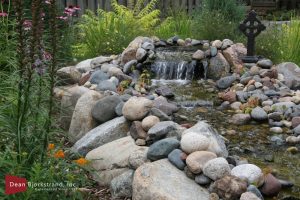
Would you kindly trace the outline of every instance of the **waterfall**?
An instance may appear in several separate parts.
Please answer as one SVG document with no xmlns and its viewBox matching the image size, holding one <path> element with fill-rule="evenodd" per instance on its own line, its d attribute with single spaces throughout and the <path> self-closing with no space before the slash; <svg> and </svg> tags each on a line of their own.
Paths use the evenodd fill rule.
<svg viewBox="0 0 300 200">
<path fill-rule="evenodd" d="M 171 80 L 175 79 L 188 80 L 192 80 L 194 76 L 195 63 L 184 61 L 156 61 L 158 62 L 154 62 L 151 66 L 151 71 L 156 75 L 156 79 L 160 79 Z"/>
</svg>

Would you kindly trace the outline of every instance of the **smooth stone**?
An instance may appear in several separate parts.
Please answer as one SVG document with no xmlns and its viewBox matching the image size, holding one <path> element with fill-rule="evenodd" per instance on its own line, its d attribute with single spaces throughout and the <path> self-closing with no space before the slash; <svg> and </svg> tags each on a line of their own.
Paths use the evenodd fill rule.
<svg viewBox="0 0 300 200">
<path fill-rule="evenodd" d="M 201 173 L 204 166 L 207 162 L 213 159 L 217 158 L 217 155 L 211 152 L 205 151 L 196 151 L 188 155 L 186 159 L 186 163 L 191 172 L 195 173 L 193 174 L 197 174 Z"/>
<path fill-rule="evenodd" d="M 259 121 L 263 121 L 268 119 L 268 115 L 267 114 L 264 110 L 264 109 L 260 107 L 258 107 L 254 108 L 251 112 L 251 117 L 255 120 Z"/>
<path fill-rule="evenodd" d="M 296 117 L 293 117 L 292 120 L 292 127 L 295 128 L 299 125 L 300 125 L 300 116 Z"/>
<path fill-rule="evenodd" d="M 131 97 L 124 105 L 122 111 L 123 114 L 125 118 L 132 121 L 139 120 L 143 119 L 149 112 L 152 107 L 153 107 L 153 103 L 152 101 L 147 99 L 148 98 L 140 97 Z"/>
<path fill-rule="evenodd" d="M 217 87 L 220 89 L 225 89 L 231 86 L 232 84 L 236 79 L 237 78 L 233 75 L 231 76 L 224 77 L 220 79 L 216 82 Z"/>
<path fill-rule="evenodd" d="M 198 185 L 195 181 L 190 179 L 186 176 L 184 172 L 179 170 L 174 166 L 166 159 L 165 159 L 145 164 L 138 168 L 135 173 L 133 183 L 133 193 L 132 200 L 151 200 L 156 199 L 173 200 L 177 199 L 184 200 L 209 200 L 209 192 L 205 189 Z"/>
<path fill-rule="evenodd" d="M 100 70 L 96 70 L 98 71 L 93 72 L 91 76 L 89 82 L 90 80 L 91 84 L 98 84 L 102 81 L 108 80 L 109 79 L 109 75 Z"/>
<path fill-rule="evenodd" d="M 197 50 L 192 56 L 193 59 L 198 60 L 203 60 L 201 59 L 205 58 L 204 52 L 201 50 Z"/>
<path fill-rule="evenodd" d="M 285 85 L 292 89 L 300 89 L 300 75 L 299 66 L 293 63 L 289 62 L 284 62 L 286 63 L 282 63 L 276 66 L 278 73 L 283 74 L 284 78 L 284 81 Z"/>
<path fill-rule="evenodd" d="M 96 88 L 97 91 L 108 91 L 106 90 L 116 92 L 117 90 L 116 85 L 110 81 L 108 80 L 102 80 L 104 81 L 100 81 Z"/>
<path fill-rule="evenodd" d="M 82 61 L 77 64 L 76 65 L 75 67 L 79 72 L 84 73 L 92 70 L 91 65 L 91 61 L 94 59 L 88 59 L 83 61 Z"/>
<path fill-rule="evenodd" d="M 92 109 L 92 117 L 98 121 L 96 122 L 103 123 L 117 117 L 117 115 L 115 111 L 116 106 L 120 103 L 122 102 L 118 95 L 113 95 L 111 96 L 107 96 L 97 101 L 93 108 Z"/>
<path fill-rule="evenodd" d="M 290 144 L 299 144 L 300 142 L 300 134 L 299 136 L 295 137 L 297 136 L 289 136 L 286 138 L 286 142 Z"/>
<path fill-rule="evenodd" d="M 109 186 L 112 180 L 116 177 L 129 170 L 129 163 L 128 159 L 131 154 L 136 150 L 142 148 L 134 144 L 134 140 L 129 136 L 116 140 L 115 140 L 104 145 L 94 149 L 87 154 L 85 158 L 90 161 L 90 165 L 93 178 L 97 181 L 99 185 L 104 186 Z"/>
<path fill-rule="evenodd" d="M 135 150 L 130 154 L 128 159 L 129 165 L 130 168 L 135 170 L 136 169 L 142 165 L 148 162 L 150 162 L 151 161 L 147 159 L 147 154 L 149 147 L 141 147 Z"/>
<path fill-rule="evenodd" d="M 98 125 L 97 124 L 96 120 L 93 118 L 92 114 L 92 110 L 97 101 L 102 98 L 102 95 L 95 91 L 91 90 L 89 91 L 84 93 L 78 100 L 75 107 L 72 117 L 69 130 L 68 133 L 68 138 L 71 143 L 75 143 L 77 141 L 85 135 L 91 130 Z"/>
<path fill-rule="evenodd" d="M 155 108 L 151 108 L 150 111 L 150 115 L 152 115 L 157 116 L 160 120 L 161 121 L 171 121 L 171 118 L 166 114 L 162 111 L 157 108 L 153 107 Z"/>
<path fill-rule="evenodd" d="M 98 57 L 97 57 L 93 59 L 92 59 L 90 64 L 93 69 L 94 69 L 101 66 L 101 64 L 109 62 L 113 60 L 113 58 L 111 57 L 100 56 Z"/>
<path fill-rule="evenodd" d="M 209 62 L 209 64 L 207 72 L 207 77 L 215 80 L 219 79 L 224 76 L 225 76 L 229 73 L 230 69 L 230 65 L 229 64 L 225 58 L 221 53 L 217 53 L 217 55 L 216 56 L 211 58 Z"/>
<path fill-rule="evenodd" d="M 268 118 L 273 120 L 276 121 L 281 121 L 283 118 L 283 116 L 281 112 L 274 112 L 269 114 L 268 113 Z"/>
<path fill-rule="evenodd" d="M 207 138 L 209 141 L 209 145 L 207 149 L 207 151 L 210 151 L 214 153 L 219 156 L 226 157 L 228 156 L 228 152 L 226 148 L 224 139 L 221 137 L 215 129 L 205 122 L 204 121 L 200 121 L 192 127 L 186 130 L 182 133 L 182 137 L 190 132 L 196 133 Z M 187 144 L 192 142 L 191 139 Z M 191 149 L 186 145 L 187 148 L 185 149 Z M 181 144 L 182 146 L 182 141 Z"/>
<path fill-rule="evenodd" d="M 122 116 L 123 115 L 122 110 L 125 103 L 124 102 L 120 102 L 115 108 L 115 112 L 117 115 L 118 116 Z"/>
<path fill-rule="evenodd" d="M 155 90 L 155 91 L 157 94 L 167 98 L 171 98 L 174 97 L 174 93 L 173 92 L 169 87 L 165 86 L 162 86 L 156 89 Z"/>
<path fill-rule="evenodd" d="M 254 194 L 250 192 L 246 192 L 242 194 L 240 198 L 240 200 L 260 200 L 260 198 L 259 198 Z"/>
<path fill-rule="evenodd" d="M 147 131 L 155 125 L 160 122 L 159 118 L 155 116 L 150 115 L 150 116 L 145 117 L 142 121 L 142 126 L 145 131 Z"/>
<path fill-rule="evenodd" d="M 138 48 L 136 54 L 136 59 L 139 61 L 144 61 L 147 55 L 147 51 L 146 50 L 142 48 Z"/>
<path fill-rule="evenodd" d="M 117 67 L 119 66 L 115 64 L 111 64 L 105 63 L 101 65 L 101 71 L 105 72 L 103 73 L 108 73 L 109 69 L 112 67 Z"/>
<path fill-rule="evenodd" d="M 207 185 L 211 183 L 213 181 L 211 179 L 206 176 L 202 174 L 195 176 L 195 182 L 199 184 L 200 185 Z"/>
<path fill-rule="evenodd" d="M 222 47 L 221 48 L 222 50 L 226 49 L 232 45 L 234 44 L 232 40 L 228 39 L 224 39 L 222 42 Z"/>
<path fill-rule="evenodd" d="M 272 127 L 271 129 L 270 127 L 270 132 L 274 133 L 279 134 L 283 133 L 283 129 L 280 127 Z"/>
<path fill-rule="evenodd" d="M 226 176 L 214 182 L 211 187 L 212 189 L 211 193 L 212 192 L 216 193 L 219 197 L 225 200 L 228 200 L 239 199 L 242 193 L 246 192 L 247 188 L 247 183 L 241 179 L 237 177 L 233 176 Z"/>
<path fill-rule="evenodd" d="M 153 106 L 164 112 L 166 115 L 170 115 L 173 114 L 173 113 L 178 111 L 179 109 L 176 104 L 170 103 L 168 101 L 165 97 L 159 96 L 161 97 L 156 98 L 153 102 Z"/>
<path fill-rule="evenodd" d="M 281 189 L 281 184 L 273 175 L 269 173 L 269 174 L 265 176 L 264 181 L 264 183 L 260 189 L 263 195 L 271 197 L 277 196 Z"/>
<path fill-rule="evenodd" d="M 292 102 L 279 102 L 281 103 L 276 103 L 271 106 L 271 109 L 274 111 L 280 112 L 284 112 L 288 109 L 295 106 L 296 104 Z"/>
<path fill-rule="evenodd" d="M 235 102 L 231 104 L 230 107 L 231 109 L 236 110 L 240 110 L 240 106 L 243 104 L 240 102 Z"/>
<path fill-rule="evenodd" d="M 127 198 L 132 196 L 132 184 L 134 172 L 133 170 L 129 170 L 112 179 L 111 183 L 110 184 L 110 191 L 113 199 Z"/>
<path fill-rule="evenodd" d="M 190 132 L 185 134 L 184 134 L 181 139 L 181 149 L 185 152 L 189 154 L 198 151 L 204 151 L 208 149 L 210 142 L 207 137 L 206 137 L 195 132 Z"/>
<path fill-rule="evenodd" d="M 75 84 L 79 82 L 81 77 L 81 74 L 77 68 L 73 66 L 67 66 L 69 67 L 64 67 L 57 70 L 57 74 L 56 74 L 58 78 L 59 84 L 67 85 L 71 84 Z"/>
<path fill-rule="evenodd" d="M 263 174 L 261 169 L 255 165 L 251 164 L 243 164 L 235 167 L 231 170 L 231 175 L 238 177 L 242 179 L 245 178 L 248 182 L 250 184 L 261 185 L 261 181 L 262 181 Z"/>
<path fill-rule="evenodd" d="M 142 128 L 142 123 L 139 121 L 133 121 L 130 127 L 130 134 L 134 140 L 140 139 L 144 139 L 144 141 L 147 137 L 148 136 L 146 131 Z"/>
<path fill-rule="evenodd" d="M 133 59 L 135 60 L 132 60 L 126 63 L 123 67 L 123 72 L 126 74 L 128 74 L 132 72 L 132 68 L 136 65 L 137 65 L 137 60 Z"/>
<path fill-rule="evenodd" d="M 282 188 L 290 188 L 294 186 L 294 185 L 295 184 L 290 181 L 285 180 L 277 179 L 280 183 Z"/>
<path fill-rule="evenodd" d="M 174 149 L 168 156 L 168 160 L 175 166 L 179 169 L 181 170 L 185 170 L 184 169 L 186 165 L 182 158 L 182 157 L 185 153 L 179 149 Z"/>
<path fill-rule="evenodd" d="M 82 155 L 85 155 L 90 151 L 105 144 L 126 136 L 129 129 L 129 125 L 124 117 L 118 117 L 114 119 L 106 122 L 95 128 L 91 130 L 75 143 L 71 150 L 73 152 L 78 153 Z"/>
<path fill-rule="evenodd" d="M 249 185 L 247 188 L 247 191 L 252 193 L 256 195 L 260 200 L 264 200 L 264 197 L 263 196 L 257 187 L 253 185 Z"/>
<path fill-rule="evenodd" d="M 265 69 L 269 69 L 273 66 L 273 62 L 269 59 L 262 59 L 261 61 L 260 59 L 257 63 L 258 66 Z"/>
<path fill-rule="evenodd" d="M 146 146 L 146 140 L 144 139 L 137 139 L 135 142 L 136 145 L 141 146 Z"/>
<path fill-rule="evenodd" d="M 251 118 L 250 114 L 234 114 L 231 119 L 231 123 L 232 123 L 236 125 L 244 125 L 250 122 Z"/>
<path fill-rule="evenodd" d="M 154 44 L 151 42 L 147 41 L 142 44 L 142 48 L 146 50 L 154 50 L 155 48 Z"/>
<path fill-rule="evenodd" d="M 165 137 L 169 132 L 176 131 L 178 126 L 179 126 L 178 124 L 172 121 L 162 121 L 164 122 L 159 122 L 157 123 L 152 127 L 148 130 L 148 134 L 149 138 L 153 141 L 156 141 Z"/>
<path fill-rule="evenodd" d="M 213 180 L 215 180 L 214 181 L 223 177 L 230 174 L 230 170 L 231 170 L 227 161 L 227 160 L 221 157 L 217 158 L 215 158 L 206 162 L 206 163 L 203 167 L 203 174 Z"/>
<path fill-rule="evenodd" d="M 218 51 L 216 47 L 212 46 L 211 46 L 209 50 L 210 51 L 210 55 L 211 57 L 215 57 L 218 53 Z"/>
<path fill-rule="evenodd" d="M 172 152 L 172 151 L 180 146 L 180 144 L 178 140 L 171 138 L 166 138 L 156 142 L 149 147 L 147 154 L 147 158 L 152 161 L 155 161 L 160 159 L 167 158 L 170 152 Z"/>
</svg>

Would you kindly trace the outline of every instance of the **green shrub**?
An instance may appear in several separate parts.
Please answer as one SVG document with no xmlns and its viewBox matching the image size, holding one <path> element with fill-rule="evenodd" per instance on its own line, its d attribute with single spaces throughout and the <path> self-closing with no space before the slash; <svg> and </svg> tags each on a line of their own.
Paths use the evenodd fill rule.
<svg viewBox="0 0 300 200">
<path fill-rule="evenodd" d="M 97 15 L 91 12 L 89 12 L 82 16 L 82 21 L 79 23 L 78 28 L 79 35 L 78 42 L 74 47 L 74 54 L 76 57 L 83 58 L 94 57 L 103 54 L 110 54 L 119 53 L 136 37 L 140 35 L 147 35 L 153 31 L 154 26 L 156 26 L 159 21 L 159 17 L 160 11 L 155 9 L 155 6 L 158 0 L 153 0 L 144 7 L 145 0 L 139 0 L 136 4 L 132 4 L 131 9 L 118 4 L 116 0 L 112 0 L 112 5 L 114 12 L 106 12 L 102 10 L 98 10 Z"/>
<path fill-rule="evenodd" d="M 160 38 L 166 39 L 176 35 L 180 36 L 182 38 L 189 38 L 194 36 L 193 27 L 193 21 L 191 16 L 186 13 L 186 11 L 170 10 L 172 11 L 168 12 L 168 17 L 156 28 L 155 35 L 159 37 Z"/>
<path fill-rule="evenodd" d="M 282 36 L 282 40 L 280 40 L 281 53 L 282 57 L 281 61 L 289 62 L 293 62 L 300 66 L 300 19 L 298 18 L 292 18 L 290 25 L 283 25 L 282 30 L 283 31 Z"/>
<path fill-rule="evenodd" d="M 229 38 L 233 40 L 240 40 L 241 34 L 238 29 L 238 25 L 243 19 L 245 15 L 245 6 L 238 1 L 234 0 L 204 0 L 201 7 L 195 12 L 194 17 L 194 22 L 193 26 L 195 34 L 199 34 L 197 38 L 213 40 L 218 39 L 222 39 Z"/>
</svg>

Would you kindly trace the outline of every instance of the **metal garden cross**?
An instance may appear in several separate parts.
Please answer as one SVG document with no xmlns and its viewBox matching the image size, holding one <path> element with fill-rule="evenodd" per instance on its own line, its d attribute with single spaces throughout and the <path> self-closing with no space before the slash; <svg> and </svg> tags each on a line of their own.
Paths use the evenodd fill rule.
<svg viewBox="0 0 300 200">
<path fill-rule="evenodd" d="M 248 63 L 258 62 L 257 61 L 258 59 L 255 55 L 254 57 L 255 47 L 255 37 L 259 35 L 261 32 L 262 31 L 266 29 L 266 28 L 256 16 L 257 16 L 256 12 L 253 10 L 252 10 L 244 21 L 239 25 L 239 29 L 246 35 L 248 39 L 247 44 L 247 56 L 241 59 L 245 62 Z"/>
</svg>

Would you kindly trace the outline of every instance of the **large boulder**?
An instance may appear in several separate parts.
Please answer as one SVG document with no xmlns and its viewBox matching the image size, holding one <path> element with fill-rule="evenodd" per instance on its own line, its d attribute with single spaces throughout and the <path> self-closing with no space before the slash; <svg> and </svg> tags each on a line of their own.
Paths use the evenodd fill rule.
<svg viewBox="0 0 300 200">
<path fill-rule="evenodd" d="M 240 70 L 242 69 L 243 65 L 243 63 L 241 59 L 244 55 L 245 57 L 247 53 L 247 50 L 243 44 L 241 43 L 237 43 L 230 46 L 230 47 L 224 50 L 223 49 L 223 54 L 226 59 L 233 69 L 234 72 L 241 72 Z"/>
<path fill-rule="evenodd" d="M 86 159 L 91 161 L 91 166 L 94 170 L 93 171 L 93 177 L 100 185 L 104 186 L 108 186 L 113 179 L 118 176 L 125 172 L 129 170 L 129 157 L 133 152 L 141 147 L 135 145 L 134 140 L 129 136 L 113 141 L 108 143 L 104 145 L 94 149 L 86 155 Z"/>
<path fill-rule="evenodd" d="M 72 151 L 81 154 L 81 155 L 85 155 L 91 150 L 98 147 L 115 140 L 126 136 L 129 129 L 129 127 L 128 123 L 124 117 L 119 117 L 104 123 L 88 132 L 86 135 L 76 142 L 72 148 Z"/>
<path fill-rule="evenodd" d="M 77 102 L 80 97 L 85 93 L 89 91 L 90 90 L 85 87 L 76 85 L 70 88 L 63 89 L 61 102 L 60 113 L 60 117 L 59 122 L 60 120 L 60 126 L 65 130 L 69 130 L 70 125 L 73 113 Z"/>
<path fill-rule="evenodd" d="M 137 49 L 142 46 L 142 43 L 146 41 L 151 41 L 151 39 L 146 37 L 144 37 L 138 36 L 140 37 L 136 37 L 128 46 L 123 52 L 121 56 L 121 63 L 125 64 L 126 63 L 132 60 L 136 59 L 136 57 Z"/>
<path fill-rule="evenodd" d="M 209 64 L 207 73 L 207 77 L 215 80 L 219 79 L 222 77 L 226 76 L 230 71 L 230 66 L 229 64 L 221 53 L 218 53 L 217 56 L 211 58 Z"/>
<path fill-rule="evenodd" d="M 132 196 L 132 184 L 134 172 L 133 170 L 129 170 L 116 177 L 111 181 L 110 186 L 110 190 L 112 195 L 112 199 L 128 198 Z"/>
<path fill-rule="evenodd" d="M 124 105 L 122 111 L 124 117 L 129 120 L 133 121 L 137 120 L 141 120 L 148 114 L 150 110 L 153 106 L 153 102 L 150 100 L 144 97 L 131 97 Z"/>
<path fill-rule="evenodd" d="M 102 98 L 102 96 L 100 93 L 91 90 L 83 94 L 78 100 L 73 113 L 68 135 L 70 142 L 74 143 L 82 137 L 88 132 L 96 126 L 97 124 L 95 120 L 92 116 L 92 109 L 95 104 L 98 100 Z"/>
<path fill-rule="evenodd" d="M 228 156 L 228 152 L 226 148 L 225 143 L 222 137 L 218 134 L 216 130 L 211 127 L 210 125 L 203 121 L 200 121 L 192 127 L 184 131 L 182 135 L 184 136 L 184 135 L 189 133 L 192 132 L 196 133 L 205 137 L 210 141 L 208 148 L 205 150 L 210 151 L 218 155 L 219 156 L 226 157 Z"/>
<path fill-rule="evenodd" d="M 71 66 L 67 66 L 69 67 L 64 67 L 58 70 L 57 72 L 57 76 L 60 84 L 65 85 L 71 84 L 75 84 L 78 83 L 81 77 L 81 73 L 75 68 L 77 67 Z"/>
<path fill-rule="evenodd" d="M 139 167 L 136 171 L 134 176 L 133 185 L 133 191 L 132 200 L 154 200 L 152 199 L 160 200 L 173 200 L 177 199 L 184 200 L 209 200 L 209 195 L 208 191 L 200 186 L 192 180 L 187 177 L 184 172 L 179 170 L 174 166 L 166 159 L 164 159 L 154 162 L 145 164 Z"/>
<path fill-rule="evenodd" d="M 300 68 L 296 64 L 289 62 L 284 62 L 286 63 L 282 63 L 276 66 L 278 73 L 280 73 L 284 75 L 284 81 L 287 86 L 292 89 L 300 89 Z"/>
<path fill-rule="evenodd" d="M 75 67 L 79 72 L 84 73 L 92 70 L 91 65 L 91 63 L 92 59 L 89 59 L 82 61 L 78 63 Z"/>
<path fill-rule="evenodd" d="M 120 103 L 122 102 L 122 101 L 119 96 L 115 95 L 111 95 L 113 96 L 108 96 L 103 98 L 98 101 L 97 101 L 92 110 L 92 115 L 99 123 L 103 123 L 116 117 L 117 117 L 117 115 L 115 111 L 116 106 Z"/>
</svg>

